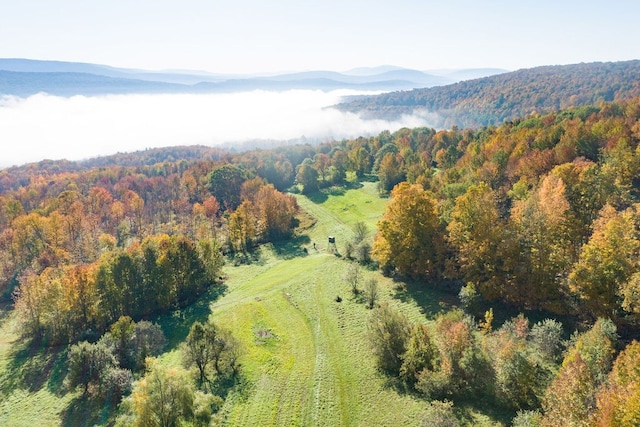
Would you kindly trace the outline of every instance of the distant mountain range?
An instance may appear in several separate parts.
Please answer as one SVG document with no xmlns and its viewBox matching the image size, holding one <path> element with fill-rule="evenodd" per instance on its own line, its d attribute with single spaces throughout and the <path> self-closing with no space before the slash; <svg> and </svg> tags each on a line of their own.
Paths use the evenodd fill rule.
<svg viewBox="0 0 640 427">
<path fill-rule="evenodd" d="M 461 81 L 455 84 L 368 96 L 353 97 L 350 101 L 337 106 L 340 110 L 358 113 L 362 118 L 394 120 L 404 115 L 418 114 L 429 118 L 430 126 L 447 129 L 455 125 L 462 128 L 501 124 L 505 121 L 523 117 L 535 112 L 544 113 L 571 107 L 632 98 L 640 95 L 640 60 L 620 62 L 591 63 L 557 66 L 546 66 L 493 75 L 477 79 Z"/>
<path fill-rule="evenodd" d="M 154 71 L 118 68 L 102 65 L 84 63 L 0 58 L 0 95 L 28 96 L 43 92 L 59 96 L 149 93 L 202 93 L 231 92 L 264 89 L 280 91 L 294 89 L 305 89 L 324 90 L 345 89 L 391 91 L 438 86 L 452 83 L 465 78 L 474 78 L 506 72 L 500 69 L 478 69 L 441 71 L 433 73 L 391 66 L 384 66 L 372 68 L 360 68 L 341 73 L 330 71 L 315 71 L 269 75 L 226 75 L 195 71 Z"/>
</svg>

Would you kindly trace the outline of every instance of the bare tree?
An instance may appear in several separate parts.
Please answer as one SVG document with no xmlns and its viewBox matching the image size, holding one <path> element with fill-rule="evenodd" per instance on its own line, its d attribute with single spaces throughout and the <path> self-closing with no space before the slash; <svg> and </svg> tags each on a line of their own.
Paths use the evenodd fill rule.
<svg viewBox="0 0 640 427">
<path fill-rule="evenodd" d="M 355 263 L 349 263 L 349 264 L 343 278 L 351 287 L 351 292 L 355 295 L 359 294 L 360 291 L 358 287 L 359 283 L 361 279 L 361 274 L 359 265 Z"/>
<path fill-rule="evenodd" d="M 365 288 L 368 308 L 373 309 L 378 298 L 378 281 L 374 278 L 370 278 L 365 284 Z"/>
</svg>

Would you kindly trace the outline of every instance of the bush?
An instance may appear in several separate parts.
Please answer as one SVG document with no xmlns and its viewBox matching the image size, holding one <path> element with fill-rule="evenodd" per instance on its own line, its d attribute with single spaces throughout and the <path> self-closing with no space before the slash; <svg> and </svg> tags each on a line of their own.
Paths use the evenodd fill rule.
<svg viewBox="0 0 640 427">
<path fill-rule="evenodd" d="M 379 368 L 389 373 L 397 375 L 399 374 L 403 361 L 403 355 L 405 354 L 411 331 L 409 323 L 406 317 L 392 309 L 387 303 L 373 310 L 368 325 L 368 337 L 376 359 L 376 363 Z"/>
<path fill-rule="evenodd" d="M 119 403 L 122 397 L 130 393 L 132 389 L 133 377 L 132 373 L 129 369 L 113 368 L 107 372 L 105 382 L 106 385 L 103 389 L 103 397 L 113 403 Z"/>
<path fill-rule="evenodd" d="M 188 375 L 184 370 L 177 368 L 169 368 L 161 367 L 150 358 L 150 369 L 144 377 L 137 382 L 135 387 L 125 406 L 130 414 L 122 418 L 121 425 L 130 425 L 138 427 L 159 425 L 164 426 L 175 426 L 182 425 L 186 421 L 191 421 L 194 417 L 194 407 L 195 393 Z"/>
<path fill-rule="evenodd" d="M 361 274 L 359 265 L 354 263 L 350 263 L 347 268 L 346 272 L 344 274 L 343 279 L 351 286 L 351 290 L 354 295 L 358 295 L 360 291 L 359 292 L 358 286 L 361 279 Z"/>
<path fill-rule="evenodd" d="M 539 427 L 542 422 L 542 414 L 538 410 L 534 411 L 518 411 L 517 415 L 512 421 L 512 427 Z"/>
<path fill-rule="evenodd" d="M 194 424 L 197 426 L 209 426 L 211 423 L 212 416 L 219 411 L 225 401 L 219 396 L 201 392 L 196 390 L 195 394 L 194 405 Z"/>
<path fill-rule="evenodd" d="M 453 403 L 449 401 L 437 401 L 437 400 L 429 403 L 423 419 L 422 426 L 425 427 L 459 427 L 460 424 L 455 415 L 453 408 Z"/>
<path fill-rule="evenodd" d="M 365 223 L 361 221 L 356 223 L 355 223 L 353 227 L 354 235 L 354 239 L 353 237 L 354 244 L 358 245 L 359 244 L 366 238 L 368 233 L 368 229 Z"/>
<path fill-rule="evenodd" d="M 371 258 L 371 246 L 368 242 L 363 242 L 356 247 L 356 255 L 358 262 L 365 265 L 371 263 L 372 259 Z"/>
<path fill-rule="evenodd" d="M 416 390 L 423 394 L 428 399 L 438 399 L 453 395 L 452 388 L 451 377 L 445 372 L 438 370 L 433 371 L 425 369 L 418 374 L 417 381 L 414 386 Z"/>
<path fill-rule="evenodd" d="M 540 400 L 549 376 L 536 362 L 529 357 L 524 349 L 514 349 L 501 352 L 497 363 L 496 374 L 496 385 L 500 397 L 506 405 L 520 409 L 530 409 L 540 406 Z"/>
<path fill-rule="evenodd" d="M 468 282 L 467 285 L 462 287 L 460 291 L 458 296 L 461 304 L 463 308 L 466 312 L 472 313 L 475 311 L 480 300 L 480 296 L 472 282 Z"/>
<path fill-rule="evenodd" d="M 433 343 L 428 328 L 424 325 L 416 325 L 412 328 L 410 337 L 407 345 L 407 349 L 402 357 L 403 361 L 400 371 L 401 376 L 409 385 L 414 385 L 418 379 L 421 372 L 425 370 L 433 371 L 437 363 L 438 353 L 437 347 Z"/>
<path fill-rule="evenodd" d="M 378 298 L 378 281 L 374 278 L 370 278 L 365 284 L 365 289 L 367 301 L 367 305 L 369 309 L 373 309 Z"/>
</svg>

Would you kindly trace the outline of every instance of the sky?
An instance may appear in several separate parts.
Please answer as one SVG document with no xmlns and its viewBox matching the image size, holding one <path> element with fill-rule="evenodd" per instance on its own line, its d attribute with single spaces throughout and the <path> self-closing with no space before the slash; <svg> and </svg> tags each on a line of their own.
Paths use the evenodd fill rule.
<svg viewBox="0 0 640 427">
<path fill-rule="evenodd" d="M 489 67 L 513 70 L 541 65 L 553 65 L 583 62 L 628 60 L 640 58 L 640 3 L 635 0 L 588 1 L 580 0 L 529 0 L 517 1 L 495 0 L 390 0 L 107 0 L 98 1 L 76 0 L 0 0 L 0 57 L 11 57 L 86 62 L 122 67 L 149 69 L 188 69 L 224 73 L 246 73 L 315 70 L 320 69 L 341 71 L 364 66 L 393 65 L 421 70 Z"/>
<path fill-rule="evenodd" d="M 513 70 L 538 66 L 600 61 L 620 61 L 640 58 L 640 2 L 634 0 L 585 1 L 569 0 L 508 1 L 504 0 L 393 0 L 119 0 L 26 0 L 22 1 L 0 0 L 0 57 L 83 62 L 150 70 L 196 70 L 226 74 L 253 74 L 315 70 L 347 71 L 354 68 L 390 65 L 421 70 L 477 68 L 498 68 Z M 62 98 L 40 94 L 26 99 L 0 96 L 0 168 L 46 158 L 72 160 L 160 146 L 241 142 L 253 139 L 336 139 L 375 134 L 385 129 L 393 131 L 403 126 L 429 126 L 429 117 L 406 117 L 396 122 L 365 121 L 353 115 L 325 108 L 340 101 L 345 92 L 292 91 L 281 93 L 257 92 L 221 95 L 134 95 Z"/>
</svg>

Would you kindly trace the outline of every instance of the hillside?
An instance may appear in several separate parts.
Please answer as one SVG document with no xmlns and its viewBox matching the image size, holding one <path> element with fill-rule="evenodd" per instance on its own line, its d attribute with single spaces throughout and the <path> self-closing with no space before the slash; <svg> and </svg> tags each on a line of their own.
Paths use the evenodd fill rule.
<svg viewBox="0 0 640 427">
<path fill-rule="evenodd" d="M 425 114 L 433 121 L 430 125 L 439 128 L 449 128 L 454 125 L 461 127 L 479 127 L 489 125 L 500 125 L 505 121 L 523 117 L 533 112 L 544 113 L 575 106 L 594 104 L 604 101 L 624 100 L 640 95 L 640 61 L 632 61 L 608 63 L 588 63 L 560 66 L 547 66 L 521 70 L 432 88 L 390 93 L 360 98 L 338 105 L 339 109 L 356 113 L 366 118 L 396 119 L 402 115 Z"/>
</svg>

